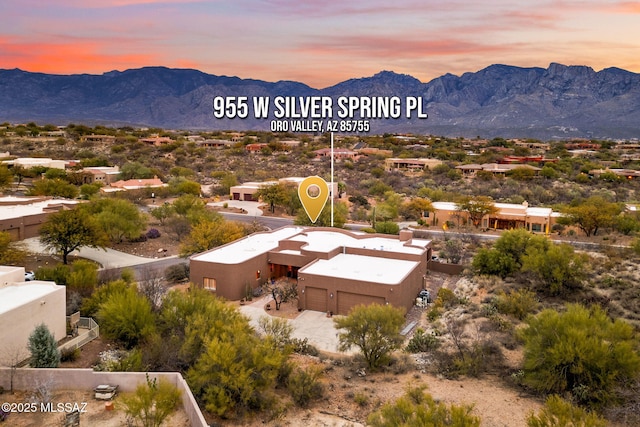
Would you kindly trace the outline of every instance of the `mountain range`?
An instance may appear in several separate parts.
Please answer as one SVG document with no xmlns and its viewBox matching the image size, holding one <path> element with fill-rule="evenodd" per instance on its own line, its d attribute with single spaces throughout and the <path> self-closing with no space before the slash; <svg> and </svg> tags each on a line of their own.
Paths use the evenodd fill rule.
<svg viewBox="0 0 640 427">
<path fill-rule="evenodd" d="M 429 116 L 428 120 L 378 119 L 371 121 L 371 133 L 418 133 L 456 137 L 564 139 L 585 137 L 599 139 L 640 137 L 640 75 L 617 68 L 608 68 L 597 72 L 586 66 L 569 66 L 553 63 L 547 68 L 526 68 L 504 65 L 493 65 L 476 72 L 469 72 L 459 76 L 447 74 L 424 83 L 411 76 L 384 71 L 370 77 L 351 79 L 325 89 L 315 89 L 302 83 L 289 81 L 270 82 L 207 74 L 197 70 L 154 67 L 109 72 L 99 75 L 58 75 L 28 72 L 17 69 L 0 70 L 0 121 L 63 124 L 72 123 L 147 126 L 175 129 L 214 130 L 225 129 L 246 130 L 250 129 L 269 130 L 269 120 L 247 119 L 214 119 L 212 112 L 212 101 L 215 96 L 332 96 L 380 96 L 421 97 Z"/>
</svg>

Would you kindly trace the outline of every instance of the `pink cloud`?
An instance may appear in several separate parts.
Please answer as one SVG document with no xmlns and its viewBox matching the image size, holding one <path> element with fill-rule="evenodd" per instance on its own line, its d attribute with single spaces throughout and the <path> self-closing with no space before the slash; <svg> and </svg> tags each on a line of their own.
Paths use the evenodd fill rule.
<svg viewBox="0 0 640 427">
<path fill-rule="evenodd" d="M 18 40 L 4 36 L 0 41 L 0 68 L 20 68 L 30 71 L 53 73 L 80 73 L 84 72 L 93 73 L 122 68 L 150 65 L 158 62 L 158 56 L 151 54 L 129 54 L 109 53 L 106 45 L 94 41 L 78 40 L 73 43 L 39 42 L 38 43 Z"/>
</svg>

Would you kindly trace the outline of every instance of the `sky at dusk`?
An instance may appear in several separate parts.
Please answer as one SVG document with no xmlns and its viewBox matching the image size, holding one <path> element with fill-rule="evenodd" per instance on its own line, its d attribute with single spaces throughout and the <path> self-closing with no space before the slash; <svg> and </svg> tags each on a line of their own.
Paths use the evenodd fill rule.
<svg viewBox="0 0 640 427">
<path fill-rule="evenodd" d="M 350 78 L 368 77 L 384 69 L 409 74 L 425 82 L 447 73 L 474 72 L 495 63 L 527 67 L 547 67 L 552 61 L 568 65 L 589 65 L 597 71 L 609 67 L 618 67 L 640 73 L 640 1 L 566 1 L 494 0 L 487 2 L 464 0 L 330 0 L 322 1 L 278 0 L 0 0 L 0 68 L 63 74 L 89 73 L 93 74 L 146 66 L 165 66 L 175 68 L 193 68 L 212 74 L 273 81 L 296 80 L 317 88 L 324 88 Z"/>
</svg>

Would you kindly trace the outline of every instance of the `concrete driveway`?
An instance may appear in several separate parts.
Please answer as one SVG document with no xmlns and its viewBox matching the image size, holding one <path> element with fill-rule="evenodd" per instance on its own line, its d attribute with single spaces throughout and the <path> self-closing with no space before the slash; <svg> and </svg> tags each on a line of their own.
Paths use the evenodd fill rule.
<svg viewBox="0 0 640 427">
<path fill-rule="evenodd" d="M 340 352 L 338 349 L 339 341 L 337 336 L 338 332 L 334 325 L 332 318 L 328 318 L 324 312 L 320 312 L 307 310 L 302 312 L 294 319 L 288 319 L 288 321 L 293 327 L 292 337 L 300 339 L 307 338 L 308 342 L 324 352 L 348 354 L 355 354 L 356 350 L 353 348 L 347 352 Z M 249 318 L 252 326 L 257 329 L 258 327 L 258 319 L 263 316 L 268 316 L 263 307 L 273 299 L 270 295 L 259 299 L 248 305 L 240 306 L 240 311 Z"/>
</svg>

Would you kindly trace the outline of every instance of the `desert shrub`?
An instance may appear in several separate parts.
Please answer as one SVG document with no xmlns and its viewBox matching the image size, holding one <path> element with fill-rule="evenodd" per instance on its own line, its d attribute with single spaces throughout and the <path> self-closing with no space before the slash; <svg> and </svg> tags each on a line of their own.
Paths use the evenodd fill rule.
<svg viewBox="0 0 640 427">
<path fill-rule="evenodd" d="M 415 368 L 415 364 L 413 359 L 405 353 L 404 353 L 397 356 L 392 357 L 390 365 L 388 368 L 394 375 L 398 375 L 405 374 Z"/>
<path fill-rule="evenodd" d="M 293 327 L 287 319 L 263 315 L 258 320 L 258 325 L 261 331 L 264 335 L 269 336 L 276 347 L 283 349 L 291 342 L 291 335 L 293 331 Z"/>
<path fill-rule="evenodd" d="M 637 343 L 633 327 L 624 321 L 610 319 L 605 311 L 596 305 L 589 309 L 577 304 L 570 304 L 564 313 L 551 309 L 544 310 L 536 316 L 527 318 L 527 327 L 521 330 L 520 335 L 524 342 L 524 384 L 540 392 L 547 393 L 570 393 L 577 402 L 599 405 L 610 403 L 615 398 L 614 390 L 617 385 L 634 378 L 640 373 L 640 357 L 637 352 Z"/>
<path fill-rule="evenodd" d="M 146 242 L 148 238 L 147 238 L 146 234 L 140 234 L 139 236 L 130 238 L 129 241 L 133 243 L 139 243 Z"/>
<path fill-rule="evenodd" d="M 437 337 L 433 333 L 427 334 L 422 328 L 418 328 L 413 336 L 410 340 L 406 347 L 406 351 L 411 353 L 428 352 L 437 349 L 440 343 Z"/>
<path fill-rule="evenodd" d="M 436 307 L 449 308 L 453 307 L 460 302 L 458 298 L 453 291 L 447 288 L 439 288 L 434 304 Z"/>
<path fill-rule="evenodd" d="M 161 237 L 161 234 L 159 230 L 155 228 L 151 228 L 145 234 L 148 239 L 155 239 Z"/>
<path fill-rule="evenodd" d="M 514 316 L 516 319 L 523 320 L 528 315 L 535 311 L 539 304 L 535 293 L 525 289 L 518 290 L 511 290 L 507 293 L 501 290 L 498 293 L 494 300 L 495 307 L 500 313 Z"/>
<path fill-rule="evenodd" d="M 556 395 L 551 395 L 546 401 L 544 406 L 538 414 L 531 413 L 527 418 L 527 427 L 559 427 L 570 426 L 593 427 L 605 427 L 607 424 L 606 420 L 594 413 L 587 411 L 564 400 L 560 397 Z"/>
<path fill-rule="evenodd" d="M 430 395 L 424 392 L 424 388 L 413 388 L 408 390 L 406 394 L 393 403 L 387 403 L 378 410 L 368 416 L 367 423 L 373 427 L 394 426 L 425 426 L 442 427 L 446 426 L 463 427 L 480 427 L 480 418 L 471 414 L 473 406 L 460 406 L 453 404 L 449 406 L 444 403 L 435 401 Z"/>
<path fill-rule="evenodd" d="M 171 282 L 180 282 L 189 278 L 189 267 L 187 263 L 182 263 L 167 267 L 164 272 L 164 275 L 167 280 Z"/>
<path fill-rule="evenodd" d="M 81 353 L 79 348 L 75 348 L 71 349 L 65 349 L 60 352 L 60 361 L 63 362 L 71 362 L 75 361 L 79 358 Z"/>
<path fill-rule="evenodd" d="M 125 412 L 145 427 L 158 427 L 162 425 L 165 420 L 180 404 L 180 392 L 177 386 L 164 379 L 156 380 L 155 377 L 152 381 L 147 374 L 146 382 L 138 385 L 135 392 L 131 395 L 126 395 L 122 397 L 122 402 Z"/>
<path fill-rule="evenodd" d="M 316 347 L 309 343 L 307 338 L 302 339 L 296 338 L 292 338 L 290 342 L 293 352 L 300 354 L 314 356 L 318 356 L 320 353 Z"/>
<path fill-rule="evenodd" d="M 321 397 L 323 393 L 323 387 L 319 377 L 322 375 L 322 368 L 318 366 L 314 366 L 304 369 L 297 369 L 288 376 L 287 387 L 291 395 L 293 400 L 298 406 L 305 407 L 313 400 Z"/>
<path fill-rule="evenodd" d="M 366 393 L 362 392 L 358 392 L 353 395 L 354 402 L 360 406 L 361 407 L 366 407 L 369 402 L 369 397 Z"/>
</svg>

